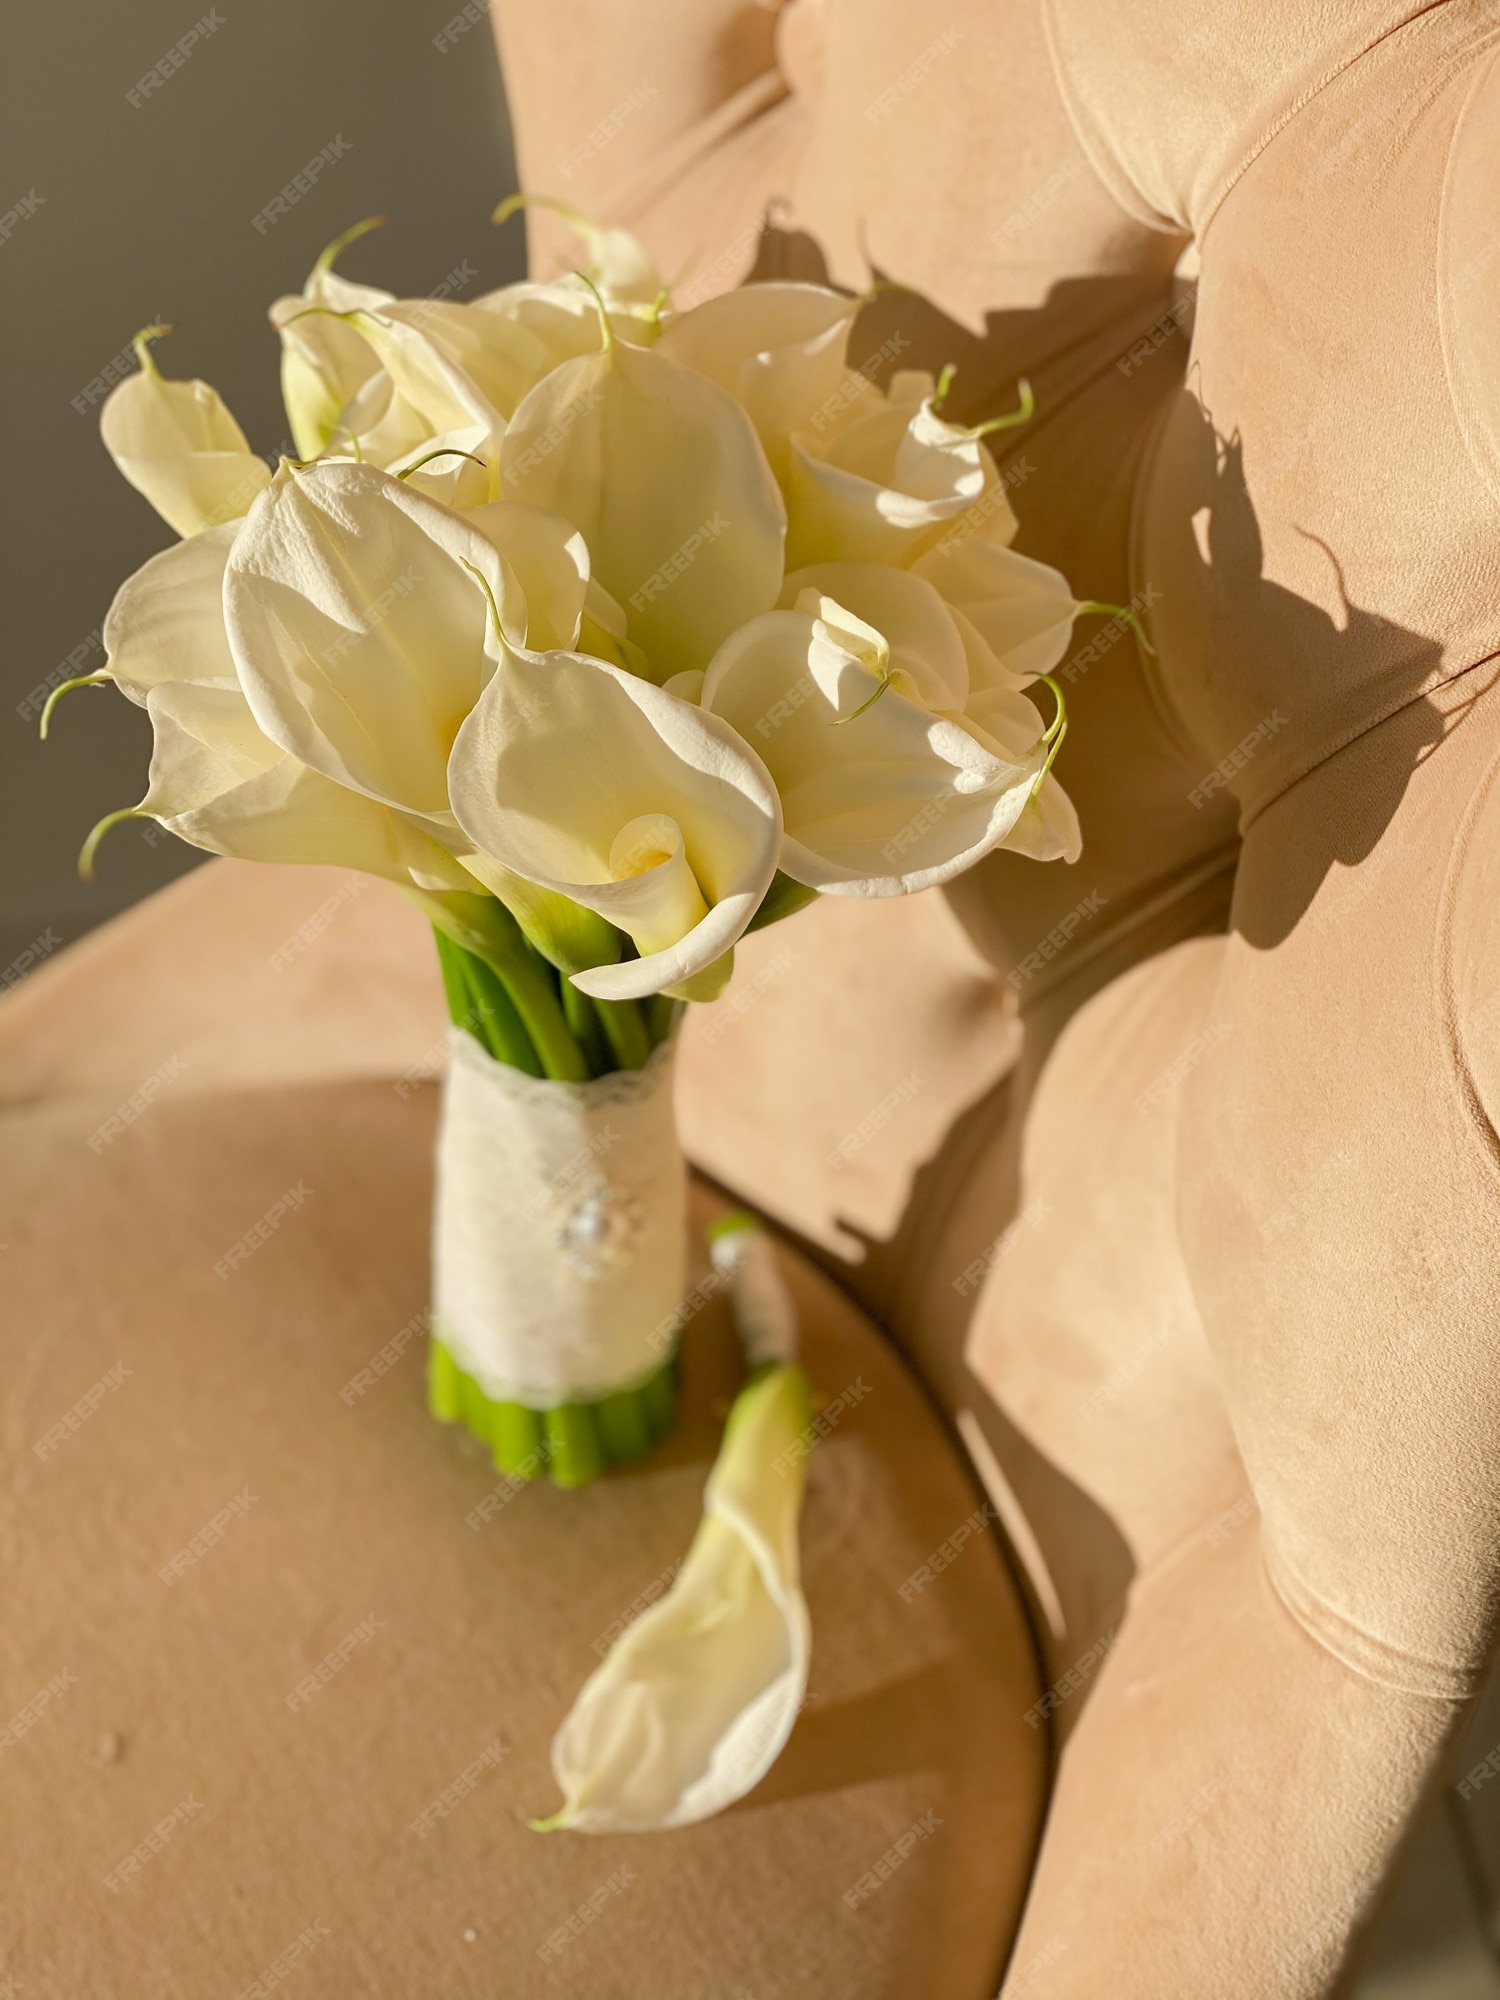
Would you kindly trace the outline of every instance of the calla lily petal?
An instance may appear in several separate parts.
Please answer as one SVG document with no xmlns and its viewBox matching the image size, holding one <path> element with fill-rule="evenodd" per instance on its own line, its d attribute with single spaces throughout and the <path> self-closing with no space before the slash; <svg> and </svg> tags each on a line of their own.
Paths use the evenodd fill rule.
<svg viewBox="0 0 1500 2000">
<path fill-rule="evenodd" d="M 790 466 L 790 437 L 803 430 L 830 440 L 843 423 L 880 407 L 882 399 L 864 374 L 849 368 L 845 359 L 849 330 L 861 301 L 819 286 L 794 283 L 751 283 L 719 295 L 666 322 L 656 351 L 709 377 L 741 403 L 755 425 L 775 474 L 784 482 Z"/>
<path fill-rule="evenodd" d="M 239 525 L 233 523 L 199 532 L 154 556 L 120 586 L 105 618 L 102 635 L 109 673 L 124 694 L 143 707 L 153 686 L 174 683 L 236 686 L 234 662 L 224 627 L 222 598 L 224 571 Z"/>
<path fill-rule="evenodd" d="M 598 579 L 628 613 L 631 638 L 644 649 L 654 679 L 700 665 L 734 627 L 774 604 L 781 581 L 785 516 L 780 494 L 747 416 L 718 385 L 654 352 L 612 341 L 602 352 L 560 365 L 527 395 L 503 439 L 502 466 L 508 495 L 562 514 L 584 534 Z"/>
<path fill-rule="evenodd" d="M 875 563 L 839 562 L 815 565 L 789 574 L 782 589 L 781 607 L 794 608 L 803 592 L 810 589 L 832 598 L 882 634 L 889 650 L 889 667 L 897 687 L 931 710 L 963 710 L 969 694 L 969 666 L 963 637 L 949 609 L 932 585 L 910 571 Z"/>
<path fill-rule="evenodd" d="M 805 1477 L 805 1444 L 813 1412 L 805 1373 L 795 1362 L 771 1365 L 736 1399 L 704 1498 L 704 1517 L 673 1586 L 633 1623 L 586 1683 L 554 1741 L 552 1763 L 566 1805 L 549 1825 L 593 1833 L 648 1831 L 694 1824 L 750 1792 L 781 1753 L 805 1697 L 811 1645 L 810 1624 L 800 1580 L 797 1534 Z"/>
<path fill-rule="evenodd" d="M 478 422 L 496 433 L 530 387 L 555 365 L 557 357 L 521 318 L 489 312 L 453 300 L 396 300 L 359 320 L 361 331 L 389 371 L 398 392 L 439 431 Z"/>
<path fill-rule="evenodd" d="M 346 428 L 346 411 L 380 368 L 379 359 L 361 333 L 356 315 L 384 306 L 392 300 L 389 293 L 343 279 L 320 259 L 299 295 L 284 296 L 271 305 L 269 316 L 281 339 L 281 371 L 283 399 L 298 452 L 307 460 L 320 456 L 338 430 Z"/>
<path fill-rule="evenodd" d="M 1081 830 L 1076 810 L 1061 784 L 1049 773 L 1031 797 L 1004 843 L 1006 850 L 1036 861 L 1062 860 L 1071 863 L 1078 859 L 1082 846 Z"/>
<path fill-rule="evenodd" d="M 548 360 L 533 380 L 563 362 L 598 352 L 601 342 L 598 302 L 594 291 L 575 274 L 549 282 L 521 281 L 475 298 L 473 310 L 515 320 L 539 343 Z M 630 345 L 651 346 L 659 334 L 656 319 L 643 305 L 624 305 L 599 288 L 612 334 Z"/>
<path fill-rule="evenodd" d="M 487 649 L 489 607 L 476 579 L 483 579 L 502 621 L 518 637 L 525 632 L 525 600 L 494 545 L 465 519 L 373 467 L 335 460 L 298 472 L 284 467 L 233 543 L 224 583 L 225 620 L 238 675 L 257 720 L 272 740 L 324 775 L 396 808 L 427 815 L 447 812 L 446 767 L 452 743 L 493 668 Z"/>
<path fill-rule="evenodd" d="M 238 687 L 161 684 L 150 689 L 146 704 L 153 726 L 154 744 L 148 792 L 139 809 L 194 846 L 246 860 L 344 866 L 406 885 L 415 879 L 432 888 L 466 887 L 464 873 L 420 826 L 302 766 L 261 734 Z"/>
<path fill-rule="evenodd" d="M 464 520 L 492 543 L 519 584 L 525 604 L 525 625 L 520 640 L 529 651 L 569 650 L 575 646 L 586 605 L 596 613 L 620 615 L 605 594 L 591 591 L 589 551 L 581 534 L 558 514 L 512 501 L 498 501 L 465 509 Z"/>
<path fill-rule="evenodd" d="M 641 957 L 575 975 L 575 985 L 600 999 L 638 998 L 681 985 L 719 960 L 744 932 L 775 872 L 782 827 L 776 791 L 763 765 L 726 723 L 605 662 L 564 651 L 537 655 L 505 648 L 501 664 L 454 746 L 448 782 L 457 821 L 482 856 L 590 909 L 634 938 Z"/>
<path fill-rule="evenodd" d="M 646 249 L 634 235 L 618 225 L 601 225 L 565 201 L 553 196 L 521 192 L 508 197 L 494 209 L 491 220 L 501 225 L 523 209 L 542 210 L 560 216 L 584 243 L 588 258 L 587 275 L 607 301 L 651 307 L 661 298 L 667 289 Z"/>
<path fill-rule="evenodd" d="M 101 439 L 126 480 L 141 492 L 179 535 L 190 536 L 203 529 L 241 518 L 272 477 L 268 466 L 250 450 L 245 435 L 216 391 L 203 381 L 171 381 L 162 377 L 148 351 L 147 340 L 163 329 L 150 329 L 135 341 L 142 371 L 120 383 L 105 401 L 100 418 Z"/>
<path fill-rule="evenodd" d="M 953 608 L 962 612 L 980 635 L 1010 685 L 1017 686 L 1051 671 L 1066 652 L 1079 606 L 1066 579 L 1058 570 L 982 537 L 974 536 L 943 544 L 918 558 L 911 566 L 913 573 L 929 582 Z M 998 677 L 986 677 L 985 685 L 999 685 Z"/>
<path fill-rule="evenodd" d="M 1009 839 L 1041 777 L 1047 752 L 1039 714 L 1025 752 L 1013 756 L 975 736 L 959 718 L 931 713 L 901 693 L 879 669 L 850 648 L 860 644 L 847 615 L 824 617 L 808 610 L 784 610 L 750 622 L 726 642 L 707 669 L 702 705 L 730 721 L 764 758 L 781 794 L 786 831 L 780 867 L 795 880 L 829 893 L 881 895 L 907 893 L 948 880 Z"/>
<path fill-rule="evenodd" d="M 932 409 L 930 379 L 912 372 L 895 377 L 888 403 L 835 435 L 825 446 L 803 433 L 793 439 L 788 490 L 788 566 L 796 568 L 823 561 L 848 559 L 907 564 L 946 537 L 962 534 L 1007 543 L 1017 525 L 996 466 L 981 437 L 946 423 Z"/>
</svg>

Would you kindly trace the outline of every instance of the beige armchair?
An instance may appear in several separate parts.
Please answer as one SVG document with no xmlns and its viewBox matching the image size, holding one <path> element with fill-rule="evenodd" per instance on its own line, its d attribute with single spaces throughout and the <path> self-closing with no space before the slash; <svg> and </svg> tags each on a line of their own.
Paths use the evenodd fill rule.
<svg viewBox="0 0 1500 2000">
<path fill-rule="evenodd" d="M 0 1011 L 12 1342 L 0 1524 L 17 1614 L 0 1628 L 6 1906 L 0 1977 L 72 2000 L 198 2000 L 217 1992 L 746 2000 L 1095 2000 L 1307 2000 L 1336 1991 L 1489 1660 L 1500 1579 L 1500 1163 L 1496 1147 L 1500 712 L 1500 363 L 1492 198 L 1500 152 L 1500 15 L 1488 5 L 1010 4 L 929 13 L 887 0 L 763 9 L 699 0 L 642 11 L 505 0 L 498 25 L 524 184 L 633 227 L 689 297 L 772 272 L 891 282 L 858 327 L 869 366 L 956 364 L 959 408 L 987 415 L 1031 378 L 1038 416 L 1002 440 L 1025 547 L 1147 620 L 1154 656 L 1115 618 L 1084 624 L 1062 673 L 1074 722 L 1061 768 L 1086 832 L 1075 868 L 991 859 L 943 901 L 820 906 L 748 943 L 731 996 L 691 1024 L 680 1114 L 704 1179 L 783 1227 L 828 1430 L 813 1460 L 804 1542 L 816 1644 L 809 1706 L 768 1782 L 721 1820 L 655 1840 L 533 1836 L 521 1816 L 553 1804 L 545 1748 L 603 1633 L 653 1592 L 686 1544 L 733 1366 L 712 1310 L 689 1330 L 684 1432 L 656 1461 L 580 1494 L 501 1490 L 478 1447 L 429 1423 L 418 1357 L 441 1002 L 421 925 L 382 889 L 216 862 L 35 975 Z M 213 1263 L 279 1201 L 287 1218 L 228 1283 Z M 535 262 L 565 253 L 538 215 Z"/>
</svg>

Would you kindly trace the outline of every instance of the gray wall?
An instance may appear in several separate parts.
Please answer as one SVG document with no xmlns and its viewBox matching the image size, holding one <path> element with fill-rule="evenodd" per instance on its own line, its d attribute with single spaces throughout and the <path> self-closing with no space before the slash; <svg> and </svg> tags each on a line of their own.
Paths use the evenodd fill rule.
<svg viewBox="0 0 1500 2000">
<path fill-rule="evenodd" d="M 94 638 L 118 582 L 173 537 L 148 504 L 118 477 L 99 440 L 93 384 L 144 323 L 165 319 L 176 331 L 155 350 L 166 375 L 204 378 L 221 391 L 257 450 L 273 455 L 288 435 L 279 397 L 277 341 L 265 318 L 272 297 L 298 288 L 322 245 L 360 217 L 383 212 L 391 224 L 353 247 L 339 268 L 407 295 L 427 294 L 467 265 L 460 297 L 521 275 L 521 223 L 491 228 L 489 211 L 515 184 L 508 124 L 488 21 L 474 0 L 468 27 L 440 52 L 433 45 L 464 0 L 228 0 L 209 17 L 200 0 L 87 0 L 79 9 L 13 8 L 7 25 L 0 186 L 0 294 L 5 300 L 0 372 L 3 455 L 0 609 L 0 968 L 49 927 L 66 942 L 194 863 L 194 853 L 139 822 L 115 828 L 101 847 L 94 886 L 77 881 L 76 852 L 94 820 L 143 794 L 151 735 L 144 715 L 111 688 L 80 690 L 60 702 L 47 745 L 16 708 L 78 648 L 88 648 L 87 669 L 103 663 Z M 251 221 L 302 167 L 341 137 L 346 148 L 289 211 L 258 231 Z M 137 104 L 127 94 L 205 17 L 217 22 Z"/>
</svg>

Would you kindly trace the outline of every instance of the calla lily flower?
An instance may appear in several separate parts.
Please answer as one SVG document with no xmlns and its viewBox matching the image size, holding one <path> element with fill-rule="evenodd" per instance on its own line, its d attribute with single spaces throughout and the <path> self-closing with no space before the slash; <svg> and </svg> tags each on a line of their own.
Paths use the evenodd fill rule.
<svg viewBox="0 0 1500 2000">
<path fill-rule="evenodd" d="M 155 731 L 148 792 L 134 813 L 155 818 L 177 836 L 202 849 L 247 860 L 343 866 L 427 891 L 473 891 L 474 882 L 420 823 L 328 779 L 281 750 L 260 731 L 239 687 L 167 682 L 151 688 L 145 703 Z"/>
<path fill-rule="evenodd" d="M 657 312 L 643 305 L 626 303 L 597 283 L 591 272 L 587 284 L 578 273 L 550 281 L 520 281 L 479 296 L 472 303 L 474 312 L 515 320 L 527 329 L 549 358 L 548 367 L 598 351 L 600 341 L 597 298 L 602 298 L 612 333 L 627 344 L 648 347 L 656 343 L 661 328 Z"/>
<path fill-rule="evenodd" d="M 809 588 L 836 601 L 879 632 L 889 647 L 889 676 L 894 687 L 930 711 L 962 718 L 966 727 L 1006 745 L 1026 744 L 1036 730 L 1036 709 L 1021 693 L 1062 656 L 1078 606 L 1060 573 L 997 546 L 980 543 L 975 557 L 945 571 L 941 550 L 921 559 L 909 569 L 850 562 L 815 565 L 789 575 L 783 588 L 781 605 L 792 608 Z M 954 595 L 940 593 L 944 583 Z"/>
<path fill-rule="evenodd" d="M 216 391 L 203 381 L 173 381 L 162 377 L 150 352 L 150 342 L 170 329 L 151 326 L 134 339 L 141 372 L 121 382 L 104 402 L 100 420 L 101 438 L 124 478 L 147 498 L 174 531 L 184 537 L 243 516 L 272 477 L 268 466 L 251 451 L 241 429 Z"/>
<path fill-rule="evenodd" d="M 626 612 L 631 639 L 644 650 L 654 680 L 701 665 L 733 628 L 774 604 L 781 582 L 785 514 L 779 491 L 746 413 L 717 384 L 653 351 L 628 346 L 616 339 L 605 321 L 600 352 L 559 365 L 525 397 L 507 430 L 501 454 L 506 494 L 561 514 L 584 534 L 594 573 Z"/>
<path fill-rule="evenodd" d="M 300 473 L 285 465 L 234 541 L 224 579 L 225 620 L 238 677 L 258 722 L 272 741 L 324 775 L 395 808 L 434 816 L 448 813 L 446 766 L 453 742 L 494 667 L 486 647 L 488 590 L 504 622 L 518 640 L 527 628 L 523 588 L 492 542 L 466 519 L 373 467 L 329 460 Z"/>
<path fill-rule="evenodd" d="M 733 396 L 751 417 L 777 479 L 784 484 L 790 471 L 792 434 L 807 431 L 821 444 L 854 418 L 883 408 L 883 400 L 865 375 L 848 367 L 845 357 L 850 327 L 862 301 L 813 284 L 753 283 L 719 295 L 666 322 L 656 351 L 705 375 Z"/>
<path fill-rule="evenodd" d="M 1081 611 L 1096 608 L 1076 600 L 1066 578 L 1058 570 L 977 535 L 941 543 L 911 564 L 911 573 L 933 585 L 952 609 L 977 632 L 1001 668 L 1018 686 L 1052 670 L 1067 651 L 1074 621 Z"/>
<path fill-rule="evenodd" d="M 498 446 L 495 432 L 483 425 L 471 425 L 423 439 L 418 445 L 388 461 L 384 467 L 413 489 L 451 508 L 474 509 L 495 500 L 498 483 Z"/>
<path fill-rule="evenodd" d="M 599 352 L 601 320 L 598 296 L 575 278 L 546 285 L 525 283 L 504 288 L 471 303 L 431 299 L 389 300 L 355 317 L 354 325 L 389 374 L 397 403 L 425 428 L 428 448 L 471 426 L 485 442 L 475 448 L 487 461 L 498 458 L 500 436 L 526 395 L 558 365 Z M 605 299 L 602 311 L 612 334 L 627 344 L 649 345 L 656 327 L 636 310 Z M 379 437 L 364 440 L 364 456 L 379 458 Z"/>
<path fill-rule="evenodd" d="M 524 209 L 542 210 L 560 216 L 581 240 L 587 252 L 586 276 L 608 304 L 653 311 L 668 289 L 644 246 L 632 233 L 617 225 L 600 225 L 563 200 L 548 196 L 521 192 L 505 198 L 492 213 L 491 221 L 499 226 Z"/>
<path fill-rule="evenodd" d="M 898 627 L 896 648 L 876 629 L 833 600 L 809 589 L 794 609 L 774 611 L 748 623 L 722 646 L 705 673 L 701 704 L 732 723 L 766 761 L 781 797 L 786 829 L 780 867 L 794 880 L 829 893 L 884 895 L 906 893 L 947 881 L 999 846 L 1012 845 L 1038 858 L 1077 857 L 1077 829 L 1066 801 L 1030 811 L 1035 795 L 1055 783 L 1047 769 L 1051 741 L 1034 706 L 1016 694 L 1003 736 L 926 706 L 903 643 L 912 627 Z"/>
<path fill-rule="evenodd" d="M 492 391 L 508 396 L 508 408 L 550 362 L 540 343 L 519 329 L 493 327 L 468 307 L 435 299 L 397 300 L 390 292 L 344 280 L 331 266 L 343 248 L 385 220 L 373 217 L 337 238 L 320 256 L 300 295 L 276 300 L 269 315 L 281 336 L 283 394 L 298 451 L 309 461 L 345 440 L 363 461 L 394 470 L 440 445 L 459 444 L 477 457 L 488 443 L 496 451 L 501 420 Z M 489 478 L 477 497 L 494 498 Z"/>
<path fill-rule="evenodd" d="M 812 1410 L 806 1375 L 795 1361 L 770 1364 L 736 1399 L 704 1497 L 704 1518 L 672 1587 L 631 1624 L 585 1685 L 554 1740 L 551 1764 L 566 1803 L 543 1828 L 605 1834 L 661 1830 L 698 1823 L 750 1792 L 780 1755 L 805 1699 L 811 1648 L 810 1621 L 801 1585 L 797 1538 Z"/>
<path fill-rule="evenodd" d="M 518 502 L 501 500 L 464 510 L 463 521 L 484 536 L 498 552 L 518 585 L 524 604 L 524 622 L 511 628 L 515 640 L 533 651 L 573 648 L 586 612 L 617 618 L 619 611 L 591 579 L 588 551 L 582 536 L 558 515 Z"/>
<path fill-rule="evenodd" d="M 145 707 L 150 689 L 163 685 L 237 686 L 234 664 L 224 626 L 222 591 L 225 566 L 240 524 L 232 523 L 200 532 L 154 556 L 120 586 L 106 616 L 101 635 L 106 658 L 105 674 L 137 705 Z"/>
<path fill-rule="evenodd" d="M 691 998 L 716 990 L 728 975 L 727 955 L 749 924 L 776 871 L 782 823 L 776 790 L 764 766 L 727 723 L 606 662 L 569 652 L 535 654 L 503 646 L 501 663 L 455 743 L 447 781 L 457 822 L 481 856 L 592 911 L 633 938 L 639 957 L 574 974 L 579 989 L 602 999 L 632 999 L 664 991 Z"/>
<path fill-rule="evenodd" d="M 551 361 L 545 349 L 522 325 L 453 301 L 393 300 L 355 317 L 354 325 L 382 364 L 403 407 L 414 414 L 429 440 L 472 426 L 498 441 L 506 413 Z"/>
<path fill-rule="evenodd" d="M 301 293 L 275 300 L 268 315 L 282 342 L 282 391 L 292 435 L 303 459 L 314 460 L 341 434 L 353 438 L 357 420 L 366 454 L 384 463 L 370 428 L 390 412 L 391 387 L 372 348 L 359 331 L 358 315 L 391 303 L 391 293 L 349 281 L 333 270 L 334 261 L 349 244 L 384 222 L 378 216 L 354 226 L 328 246 L 315 263 Z M 383 444 L 392 453 L 415 441 L 413 423 L 397 418 Z"/>
<path fill-rule="evenodd" d="M 1010 424 L 1010 417 L 967 429 L 951 425 L 940 416 L 932 377 L 911 370 L 894 377 L 888 403 L 822 442 L 803 433 L 793 438 L 788 497 L 788 567 L 797 568 L 816 562 L 847 559 L 906 564 L 955 532 L 1008 544 L 1017 525 L 997 468 L 983 441 L 986 432 Z"/>
<path fill-rule="evenodd" d="M 933 585 L 908 571 L 881 564 L 846 561 L 815 565 L 790 573 L 783 584 L 780 608 L 794 609 L 807 591 L 833 600 L 879 634 L 887 649 L 886 669 L 893 688 L 934 712 L 963 712 L 969 694 L 970 664 L 964 636 L 950 609 Z"/>
<path fill-rule="evenodd" d="M 450 810 L 447 760 L 494 667 L 496 645 L 572 645 L 592 599 L 583 539 L 563 520 L 517 503 L 501 502 L 456 514 L 377 468 L 330 460 L 300 473 L 285 468 L 232 544 L 224 580 L 224 611 L 235 673 L 264 734 L 302 764 L 406 817 L 472 877 L 508 905 L 537 949 L 568 971 L 617 959 L 621 942 L 598 917 L 516 878 L 495 854 L 475 854 Z"/>
<path fill-rule="evenodd" d="M 86 869 L 101 833 L 119 817 L 152 817 L 191 845 L 244 859 L 346 866 L 424 890 L 473 891 L 474 882 L 424 825 L 310 770 L 263 735 L 236 679 L 223 613 L 224 574 L 236 527 L 207 530 L 149 560 L 118 592 L 103 626 L 108 676 L 150 715 L 154 738 L 148 793 L 138 806 L 101 821 L 84 852 Z"/>
</svg>

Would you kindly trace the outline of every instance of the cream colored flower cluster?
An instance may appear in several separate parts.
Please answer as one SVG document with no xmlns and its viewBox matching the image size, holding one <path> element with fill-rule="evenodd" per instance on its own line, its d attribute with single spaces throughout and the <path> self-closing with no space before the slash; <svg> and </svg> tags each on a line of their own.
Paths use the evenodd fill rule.
<svg viewBox="0 0 1500 2000">
<path fill-rule="evenodd" d="M 1059 734 L 1024 691 L 1060 659 L 1079 607 L 1062 575 L 1009 549 L 1016 522 L 983 432 L 946 422 L 932 377 L 898 372 L 884 395 L 845 356 L 859 301 L 811 284 L 757 283 L 674 314 L 638 245 L 618 231 L 592 231 L 589 276 L 508 286 L 468 303 L 404 299 L 340 278 L 325 252 L 300 295 L 276 302 L 284 396 L 298 454 L 271 473 L 211 387 L 163 378 L 142 335 L 141 372 L 115 389 L 101 415 L 104 441 L 121 470 L 183 538 L 124 583 L 106 621 L 107 676 L 151 715 L 155 744 L 143 813 L 199 847 L 244 858 L 344 865 L 394 880 L 435 907 L 488 890 L 583 991 L 598 998 L 713 997 L 773 884 L 783 907 L 816 893 L 890 895 L 944 882 L 1000 846 L 1043 860 L 1077 856 L 1077 820 L 1050 767 Z"/>
</svg>

